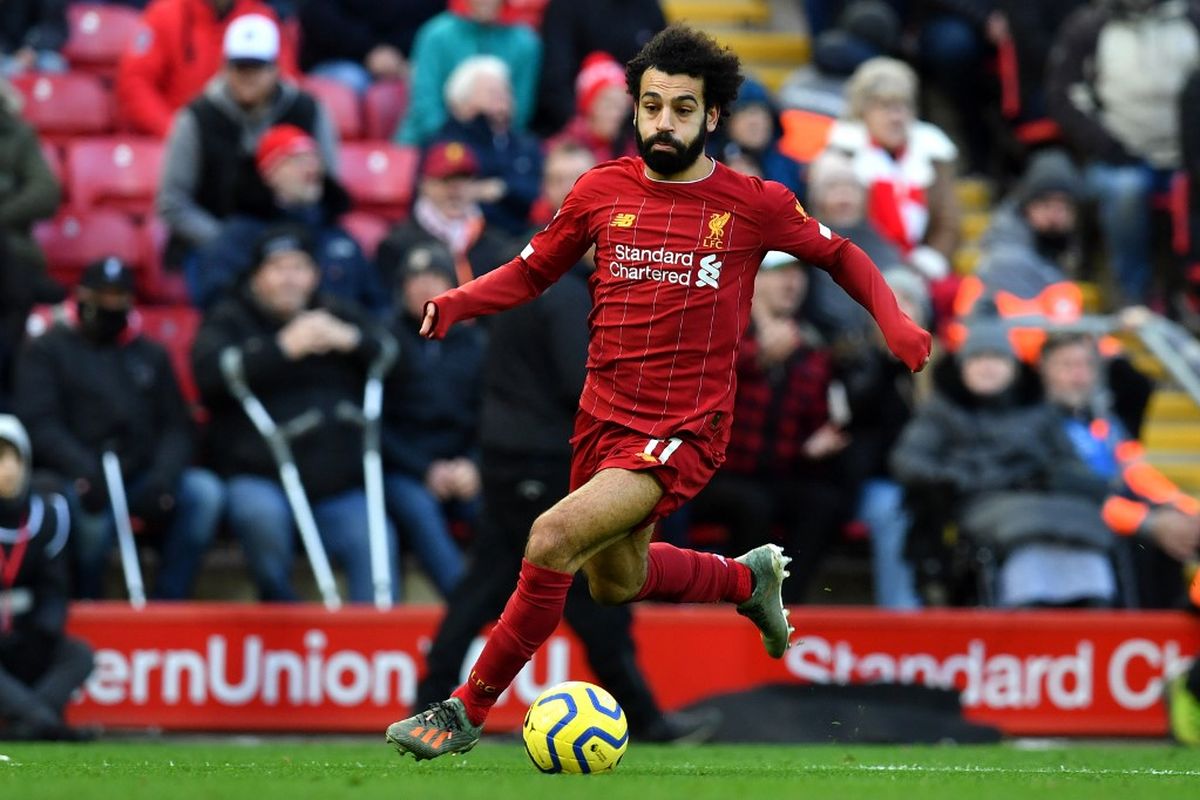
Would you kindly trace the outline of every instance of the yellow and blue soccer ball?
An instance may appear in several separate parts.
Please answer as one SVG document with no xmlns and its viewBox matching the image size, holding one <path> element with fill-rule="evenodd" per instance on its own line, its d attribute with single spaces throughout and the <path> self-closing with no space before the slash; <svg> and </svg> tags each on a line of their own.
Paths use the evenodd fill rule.
<svg viewBox="0 0 1200 800">
<path fill-rule="evenodd" d="M 535 766 L 544 773 L 596 774 L 613 771 L 619 763 L 628 746 L 628 726 L 624 712 L 612 695 L 601 687 L 583 681 L 571 681 L 559 684 L 544 691 L 530 706 L 523 723 L 523 737 L 527 753 Z"/>
</svg>

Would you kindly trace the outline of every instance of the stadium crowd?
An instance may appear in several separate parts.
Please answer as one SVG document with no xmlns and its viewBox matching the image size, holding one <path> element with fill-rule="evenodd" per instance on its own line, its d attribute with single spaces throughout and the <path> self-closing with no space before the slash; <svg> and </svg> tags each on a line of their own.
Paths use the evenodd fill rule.
<svg viewBox="0 0 1200 800">
<path fill-rule="evenodd" d="M 552 217 L 576 176 L 596 162 L 637 154 L 622 63 L 667 22 L 656 0 L 412 0 L 396 3 L 325 0 L 160 0 L 106 4 L 27 0 L 0 9 L 3 88 L 0 110 L 0 404 L 28 427 L 36 488 L 61 493 L 70 507 L 72 596 L 107 597 L 117 530 L 104 454 L 115 453 L 138 539 L 154 568 L 153 597 L 189 599 L 215 540 L 235 539 L 260 599 L 293 601 L 294 515 L 271 446 L 256 432 L 221 360 L 236 350 L 249 388 L 278 421 L 311 420 L 291 448 L 322 539 L 354 602 L 371 600 L 362 428 L 350 421 L 373 361 L 394 342 L 401 356 L 385 380 L 381 441 L 396 599 L 410 554 L 445 597 L 470 568 L 467 546 L 488 517 L 487 484 L 504 485 L 505 458 L 539 436 L 536 408 L 513 406 L 505 379 L 512 346 L 485 320 L 435 342 L 417 336 L 424 300 L 507 261 Z M 871 255 L 910 314 L 938 332 L 939 359 L 916 378 L 889 356 L 870 320 L 825 274 L 778 252 L 764 259 L 739 360 L 734 434 L 725 466 L 697 500 L 663 525 L 663 537 L 733 554 L 772 538 L 796 557 L 788 601 L 813 600 L 831 550 L 869 564 L 875 604 L 907 610 L 930 604 L 1179 607 L 1188 590 L 1178 565 L 1200 558 L 1200 506 L 1147 464 L 1137 442 L 1152 384 L 1110 338 L 1006 327 L 1003 317 L 1038 315 L 1049 324 L 1107 310 L 1134 325 L 1143 305 L 1193 326 L 1200 313 L 1200 205 L 1187 195 L 1200 187 L 1200 6 L 1181 0 L 806 0 L 814 58 L 773 93 L 751 73 L 707 152 L 737 170 L 785 183 L 818 218 Z M 540 372 L 547 393 L 575 391 L 583 355 L 568 335 Z M 1000 196 L 977 243 L 963 247 L 964 205 L 984 185 Z M 585 300 L 560 305 L 585 316 Z"/>
</svg>

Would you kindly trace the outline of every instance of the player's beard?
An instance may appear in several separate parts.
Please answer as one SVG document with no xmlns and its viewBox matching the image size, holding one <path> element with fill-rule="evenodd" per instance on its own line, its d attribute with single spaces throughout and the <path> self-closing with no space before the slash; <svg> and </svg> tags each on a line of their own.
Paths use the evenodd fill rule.
<svg viewBox="0 0 1200 800">
<path fill-rule="evenodd" d="M 667 132 L 660 132 L 648 139 L 643 139 L 635 124 L 635 136 L 639 152 L 645 163 L 653 172 L 667 176 L 678 174 L 692 166 L 704 151 L 707 137 L 707 129 L 702 126 L 700 131 L 690 143 L 685 144 Z M 667 144 L 674 148 L 670 151 L 652 149 L 655 144 Z"/>
</svg>

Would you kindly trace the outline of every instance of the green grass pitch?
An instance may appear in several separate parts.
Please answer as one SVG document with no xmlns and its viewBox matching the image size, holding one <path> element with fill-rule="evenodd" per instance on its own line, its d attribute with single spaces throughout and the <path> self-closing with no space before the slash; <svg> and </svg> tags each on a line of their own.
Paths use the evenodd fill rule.
<svg viewBox="0 0 1200 800">
<path fill-rule="evenodd" d="M 400 758 L 381 742 L 300 739 L 254 743 L 167 740 L 106 742 L 81 746 L 0 743 L 0 798 L 63 800 L 192 800 L 296 800 L 303 798 L 506 800 L 545 798 L 663 799 L 854 798 L 917 800 L 1052 797 L 1056 800 L 1118 798 L 1125 800 L 1192 797 L 1200 783 L 1200 752 L 1158 744 L 1117 744 L 1030 750 L 1007 745 L 987 747 L 744 746 L 659 747 L 633 743 L 615 774 L 599 776 L 542 775 L 531 766 L 520 744 L 507 740 L 487 741 L 465 757 L 418 763 Z"/>
</svg>

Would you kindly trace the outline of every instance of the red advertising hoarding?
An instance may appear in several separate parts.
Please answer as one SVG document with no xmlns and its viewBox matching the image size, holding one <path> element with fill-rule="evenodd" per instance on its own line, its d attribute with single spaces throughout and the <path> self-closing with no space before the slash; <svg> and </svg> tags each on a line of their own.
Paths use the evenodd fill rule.
<svg viewBox="0 0 1200 800">
<path fill-rule="evenodd" d="M 662 705 L 674 709 L 709 696 L 778 682 L 819 683 L 900 682 L 959 688 L 968 719 L 994 724 L 1007 733 L 1029 735 L 1161 735 L 1167 728 L 1159 697 L 1164 677 L 1183 670 L 1200 647 L 1200 620 L 1182 613 L 937 611 L 894 613 L 871 609 L 796 608 L 791 618 L 802 637 L 781 661 L 766 657 L 754 629 L 726 607 L 640 607 L 635 612 L 635 632 L 640 661 Z M 97 666 L 71 716 L 72 722 L 124 727 L 227 731 L 378 731 L 408 712 L 422 668 L 422 657 L 441 613 L 437 607 L 406 607 L 387 612 L 353 608 L 330 613 L 319 607 L 215 604 L 163 604 L 137 611 L 116 603 L 80 603 L 72 611 L 70 629 L 97 649 Z M 591 679 L 581 647 L 565 626 L 552 637 L 500 701 L 488 724 L 493 731 L 518 727 L 525 708 L 544 688 L 566 679 Z"/>
</svg>

